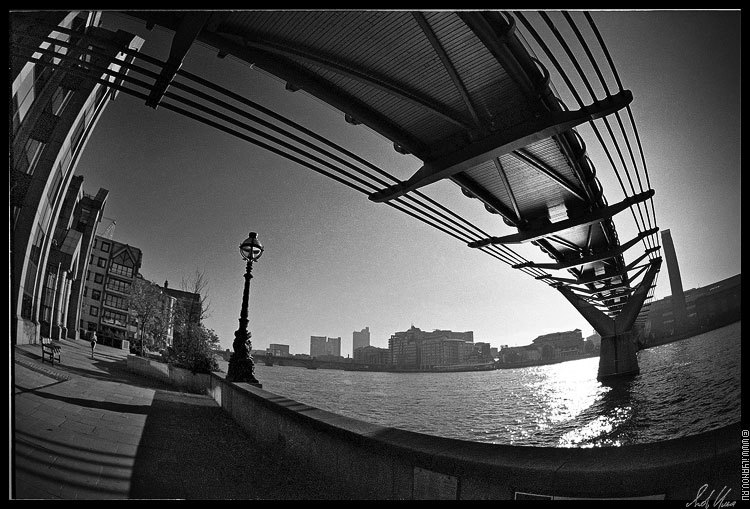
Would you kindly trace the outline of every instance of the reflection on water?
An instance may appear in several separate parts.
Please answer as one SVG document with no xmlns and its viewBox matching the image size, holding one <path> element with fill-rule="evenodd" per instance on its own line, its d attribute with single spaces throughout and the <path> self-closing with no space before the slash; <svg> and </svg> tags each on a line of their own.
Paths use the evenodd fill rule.
<svg viewBox="0 0 750 509">
<path fill-rule="evenodd" d="M 740 349 L 741 321 L 726 327 L 685 340 L 644 350 L 639 353 L 640 374 L 630 379 L 604 384 L 597 381 L 598 357 L 538 367 L 482 372 L 445 373 L 376 373 L 257 365 L 256 374 L 266 390 L 320 408 L 373 423 L 445 437 L 504 444 L 565 447 L 615 446 L 656 441 L 691 435 L 740 421 Z"/>
</svg>

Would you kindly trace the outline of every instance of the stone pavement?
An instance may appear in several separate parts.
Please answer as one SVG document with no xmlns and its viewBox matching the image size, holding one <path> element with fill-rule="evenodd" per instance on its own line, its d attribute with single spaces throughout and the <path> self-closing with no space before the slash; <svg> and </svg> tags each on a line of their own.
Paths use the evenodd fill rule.
<svg viewBox="0 0 750 509">
<path fill-rule="evenodd" d="M 42 363 L 40 345 L 11 345 L 13 360 L 11 366 L 13 430 L 10 499 L 327 499 L 335 496 L 325 489 L 325 481 L 277 460 L 272 453 L 253 444 L 243 431 L 209 396 L 184 393 L 166 384 L 131 373 L 126 368 L 126 352 L 98 344 L 93 360 L 88 342 L 83 340 L 62 340 L 61 363 Z"/>
</svg>

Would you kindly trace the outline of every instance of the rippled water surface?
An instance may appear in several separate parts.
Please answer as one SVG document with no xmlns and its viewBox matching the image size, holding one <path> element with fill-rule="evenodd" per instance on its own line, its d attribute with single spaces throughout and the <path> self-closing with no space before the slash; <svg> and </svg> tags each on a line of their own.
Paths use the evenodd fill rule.
<svg viewBox="0 0 750 509">
<path fill-rule="evenodd" d="M 397 373 L 363 372 L 256 365 L 256 375 L 265 390 L 320 408 L 373 423 L 440 436 L 501 444 L 571 447 L 611 446 L 658 441 L 708 431 L 740 420 L 741 322 L 684 340 L 639 352 L 640 374 L 625 383 L 605 385 L 597 381 L 598 357 L 544 366 L 507 370 L 452 373 Z"/>
</svg>

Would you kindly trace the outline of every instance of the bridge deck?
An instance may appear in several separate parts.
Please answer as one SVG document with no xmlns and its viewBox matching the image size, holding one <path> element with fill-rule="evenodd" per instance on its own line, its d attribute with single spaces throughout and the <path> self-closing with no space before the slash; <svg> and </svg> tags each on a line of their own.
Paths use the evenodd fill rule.
<svg viewBox="0 0 750 509">
<path fill-rule="evenodd" d="M 129 16 L 174 30 L 172 51 L 149 95 L 149 103 L 156 107 L 178 71 L 183 58 L 195 40 L 216 49 L 219 57 L 230 55 L 255 65 L 287 82 L 288 91 L 303 90 L 342 111 L 351 124 L 364 124 L 392 141 L 396 151 L 416 155 L 424 164 L 411 178 L 371 193 L 373 201 L 390 201 L 442 179 L 451 179 L 467 196 L 482 201 L 485 209 L 541 249 L 554 263 L 520 263 L 516 268 L 531 269 L 549 284 L 564 284 L 544 276 L 542 269 L 569 271 L 580 282 L 611 274 L 613 279 L 579 284 L 591 290 L 606 284 L 629 287 L 628 269 L 607 200 L 576 127 L 612 114 L 628 106 L 633 96 L 625 89 L 571 109 L 554 93 L 549 72 L 527 46 L 513 15 L 496 12 L 315 11 L 127 12 Z M 617 298 L 606 292 L 586 299 L 601 309 L 617 314 L 630 295 L 621 289 Z M 484 245 L 503 243 L 502 238 L 487 239 Z M 641 240 L 656 232 L 654 228 L 636 239 Z M 637 203 L 624 201 L 620 211 Z"/>
</svg>

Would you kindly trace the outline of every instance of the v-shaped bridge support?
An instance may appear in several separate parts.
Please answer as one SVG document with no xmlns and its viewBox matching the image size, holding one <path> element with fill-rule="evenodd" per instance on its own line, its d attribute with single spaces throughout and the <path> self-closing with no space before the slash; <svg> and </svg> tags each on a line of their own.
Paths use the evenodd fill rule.
<svg viewBox="0 0 750 509">
<path fill-rule="evenodd" d="M 619 375 L 633 375 L 639 372 L 637 357 L 638 350 L 633 333 L 633 326 L 647 296 L 650 288 L 661 265 L 661 258 L 656 258 L 650 262 L 650 266 L 640 284 L 630 297 L 618 315 L 613 319 L 590 303 L 585 301 L 569 288 L 561 285 L 558 289 L 562 294 L 581 314 L 601 336 L 601 343 L 598 379 Z"/>
</svg>

